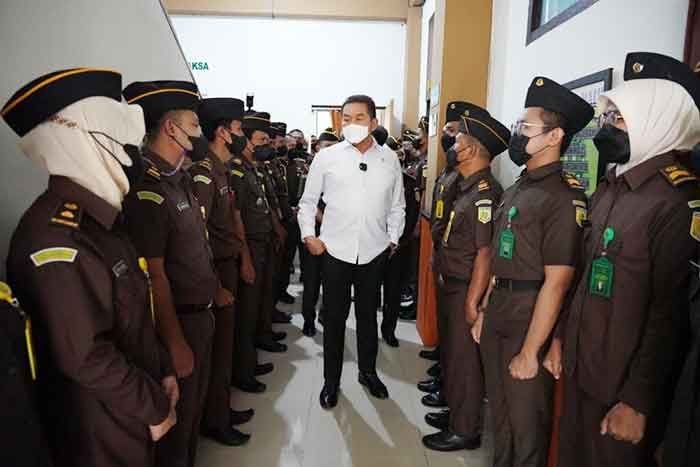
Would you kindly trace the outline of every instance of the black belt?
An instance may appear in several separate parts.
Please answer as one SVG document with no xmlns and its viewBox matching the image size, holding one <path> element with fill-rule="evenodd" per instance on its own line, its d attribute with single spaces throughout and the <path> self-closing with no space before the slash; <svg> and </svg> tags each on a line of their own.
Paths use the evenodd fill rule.
<svg viewBox="0 0 700 467">
<path fill-rule="evenodd" d="M 195 314 L 212 310 L 212 303 L 204 305 L 176 305 L 176 313 L 180 315 Z"/>
<path fill-rule="evenodd" d="M 511 291 L 522 291 L 539 290 L 543 283 L 543 281 L 537 280 L 517 280 L 497 278 L 495 280 L 495 289 L 505 289 Z"/>
</svg>

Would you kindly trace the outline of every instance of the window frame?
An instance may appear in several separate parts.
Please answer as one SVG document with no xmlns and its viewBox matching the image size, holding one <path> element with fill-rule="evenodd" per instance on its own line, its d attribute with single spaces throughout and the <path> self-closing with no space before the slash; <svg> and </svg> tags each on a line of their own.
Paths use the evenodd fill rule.
<svg viewBox="0 0 700 467">
<path fill-rule="evenodd" d="M 529 0 L 528 19 L 526 37 L 526 47 L 545 34 L 571 19 L 599 1 L 600 0 L 580 0 L 554 17 L 545 24 L 534 27 L 536 23 L 541 15 L 542 2 L 546 0 Z"/>
</svg>

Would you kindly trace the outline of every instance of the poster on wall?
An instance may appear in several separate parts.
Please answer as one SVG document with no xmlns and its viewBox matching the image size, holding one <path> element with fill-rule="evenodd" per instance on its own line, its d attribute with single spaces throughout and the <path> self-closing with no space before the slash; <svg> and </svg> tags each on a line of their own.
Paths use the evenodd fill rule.
<svg viewBox="0 0 700 467">
<path fill-rule="evenodd" d="M 600 168 L 598 162 L 598 152 L 593 143 L 593 138 L 599 129 L 594 118 L 586 127 L 574 136 L 570 146 L 562 158 L 564 170 L 575 175 L 586 189 L 586 193 L 589 197 L 595 190 L 599 179 L 603 172 L 604 168 Z M 608 69 L 595 73 L 565 84 L 564 85 L 596 108 L 597 100 L 601 93 L 611 89 L 612 83 L 612 67 Z M 595 114 L 598 115 L 598 109 Z"/>
</svg>

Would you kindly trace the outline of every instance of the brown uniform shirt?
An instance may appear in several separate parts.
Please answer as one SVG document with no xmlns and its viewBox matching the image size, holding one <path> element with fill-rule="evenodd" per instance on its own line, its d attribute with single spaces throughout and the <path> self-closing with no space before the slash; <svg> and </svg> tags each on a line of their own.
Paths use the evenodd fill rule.
<svg viewBox="0 0 700 467">
<path fill-rule="evenodd" d="M 453 278 L 465 281 L 470 281 L 474 262 L 478 249 L 489 246 L 492 240 L 492 213 L 500 200 L 503 190 L 492 174 L 489 167 L 465 178 L 459 174 L 457 185 L 457 195 L 450 211 L 447 215 L 448 223 L 442 238 L 435 245 L 433 270 L 444 279 Z"/>
<path fill-rule="evenodd" d="M 536 169 L 531 172 L 524 171 L 520 178 L 503 194 L 502 201 L 494 215 L 494 234 L 492 244 L 492 274 L 499 278 L 517 280 L 544 280 L 544 266 L 551 265 L 577 266 L 580 257 L 583 228 L 586 216 L 586 198 L 583 187 L 571 176 L 563 172 L 561 162 L 555 162 Z M 515 239 L 512 259 L 503 258 L 499 254 L 502 232 L 507 228 L 510 209 L 517 208 L 517 214 L 512 218 L 511 227 Z"/>
<path fill-rule="evenodd" d="M 272 232 L 271 205 L 268 195 L 263 174 L 250 162 L 244 158 L 235 157 L 231 163 L 231 187 L 236 194 L 241 214 L 245 227 L 246 236 L 254 239 L 267 240 Z"/>
<path fill-rule="evenodd" d="M 461 176 L 459 172 L 454 170 L 444 170 L 437 179 L 433 191 L 433 197 L 431 211 L 431 227 L 433 242 L 434 246 L 439 244 L 442 240 L 446 228 L 449 221 L 449 216 L 456 196 L 458 192 L 458 183 Z"/>
<path fill-rule="evenodd" d="M 293 215 L 290 203 L 290 197 L 288 189 L 287 170 L 287 158 L 278 157 L 270 162 L 270 173 L 274 182 L 275 194 L 278 200 L 280 211 L 282 215 L 281 219 L 284 221 L 288 221 L 292 220 Z"/>
<path fill-rule="evenodd" d="M 674 303 L 686 296 L 683 287 L 688 277 L 690 259 L 694 260 L 697 243 L 691 236 L 691 232 L 700 240 L 700 193 L 696 179 L 677 163 L 672 153 L 652 158 L 616 178 L 612 170 L 600 184 L 591 201 L 590 225 L 585 234 L 585 260 L 587 267 L 579 282 L 567 314 L 565 341 L 565 369 L 570 374 L 576 369 L 578 383 L 585 392 L 603 404 L 611 404 L 622 401 L 649 416 L 658 402 L 672 364 L 678 334 L 674 331 Z M 590 267 L 593 260 L 600 257 L 603 249 L 603 232 L 608 226 L 615 230 L 615 238 L 608 246 L 606 255 L 614 266 L 611 298 L 590 294 Z"/>
<path fill-rule="evenodd" d="M 161 378 L 173 374 L 169 356 L 156 335 L 152 320 L 147 280 L 138 263 L 135 249 L 128 238 L 117 210 L 97 196 L 66 178 L 51 176 L 48 188 L 24 214 L 13 236 L 7 263 L 9 280 L 25 310 L 33 319 L 35 349 L 38 360 L 38 385 L 42 417 L 57 465 L 150 465 L 150 443 L 148 426 L 162 422 L 169 413 L 169 400 L 161 388 Z"/>
<path fill-rule="evenodd" d="M 155 153 L 148 151 L 143 156 L 148 166 L 147 175 L 142 183 L 132 188 L 125 201 L 124 208 L 130 235 L 140 254 L 147 258 L 163 258 L 175 305 L 206 305 L 212 302 L 218 288 L 218 279 L 213 265 L 211 249 L 207 238 L 202 209 L 191 188 L 190 175 L 180 169 L 173 173 L 174 168 Z"/>
<path fill-rule="evenodd" d="M 288 163 L 287 168 L 287 176 L 290 205 L 296 208 L 303 194 L 308 173 L 309 166 L 304 158 L 295 158 Z"/>
<path fill-rule="evenodd" d="M 189 171 L 193 182 L 192 189 L 200 204 L 204 208 L 206 216 L 210 242 L 214 258 L 220 260 L 238 257 L 242 246 L 241 241 L 236 237 L 233 221 L 233 210 L 237 208 L 236 196 L 229 183 L 230 173 L 223 162 L 214 154 L 210 153 L 207 158 L 193 165 Z"/>
</svg>

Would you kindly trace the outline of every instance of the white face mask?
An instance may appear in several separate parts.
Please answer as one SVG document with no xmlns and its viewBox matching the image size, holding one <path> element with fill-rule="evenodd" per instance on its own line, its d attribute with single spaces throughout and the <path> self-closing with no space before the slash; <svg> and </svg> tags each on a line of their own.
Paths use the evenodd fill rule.
<svg viewBox="0 0 700 467">
<path fill-rule="evenodd" d="M 367 138 L 369 134 L 369 127 L 357 124 L 349 124 L 343 127 L 343 134 L 346 140 L 352 144 L 357 144 Z"/>
</svg>

